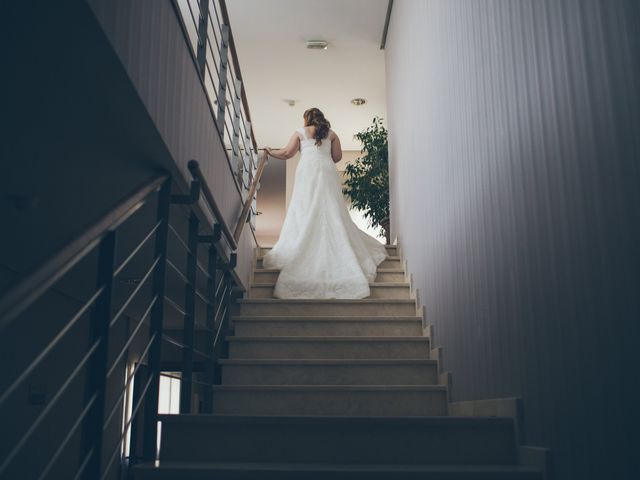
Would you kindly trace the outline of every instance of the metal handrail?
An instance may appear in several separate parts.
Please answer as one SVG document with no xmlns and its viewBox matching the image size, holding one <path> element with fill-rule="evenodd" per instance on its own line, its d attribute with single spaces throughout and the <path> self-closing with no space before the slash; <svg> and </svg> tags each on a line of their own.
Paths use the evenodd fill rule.
<svg viewBox="0 0 640 480">
<path fill-rule="evenodd" d="M 251 207 L 253 196 L 256 191 L 261 178 L 267 163 L 268 163 L 268 155 L 266 150 L 261 157 L 256 173 L 251 183 L 247 197 L 244 203 L 242 211 L 236 225 L 234 233 L 234 238 L 236 242 L 238 242 Z"/>
<path fill-rule="evenodd" d="M 40 297 L 43 293 L 89 253 L 97 244 L 109 228 L 115 228 L 123 222 L 137 210 L 151 192 L 158 190 L 163 183 L 168 179 L 168 175 L 158 175 L 153 179 L 128 197 L 84 232 L 59 251 L 41 266 L 28 275 L 0 299 L 0 330 L 6 328 L 21 313 Z"/>
</svg>

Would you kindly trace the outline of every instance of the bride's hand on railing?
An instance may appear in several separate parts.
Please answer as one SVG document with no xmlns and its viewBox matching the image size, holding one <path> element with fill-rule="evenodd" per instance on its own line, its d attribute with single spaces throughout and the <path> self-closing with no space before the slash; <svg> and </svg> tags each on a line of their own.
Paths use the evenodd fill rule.
<svg viewBox="0 0 640 480">
<path fill-rule="evenodd" d="M 265 147 L 264 149 L 264 153 L 267 160 L 268 160 L 269 156 L 286 161 L 287 157 L 281 153 L 281 149 L 273 149 L 270 147 Z"/>
<path fill-rule="evenodd" d="M 273 149 L 269 147 L 264 147 L 264 151 L 268 161 L 268 156 L 278 159 L 282 160 L 286 160 L 292 157 L 294 155 L 288 153 L 288 147 L 276 149 Z"/>
</svg>

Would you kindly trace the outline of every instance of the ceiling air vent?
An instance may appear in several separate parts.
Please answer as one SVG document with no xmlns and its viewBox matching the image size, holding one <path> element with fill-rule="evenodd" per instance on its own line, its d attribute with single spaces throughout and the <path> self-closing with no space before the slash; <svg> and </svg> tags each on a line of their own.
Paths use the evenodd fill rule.
<svg viewBox="0 0 640 480">
<path fill-rule="evenodd" d="M 306 43 L 306 47 L 307 49 L 320 50 L 326 50 L 328 47 L 328 42 L 321 40 L 308 40 Z"/>
</svg>

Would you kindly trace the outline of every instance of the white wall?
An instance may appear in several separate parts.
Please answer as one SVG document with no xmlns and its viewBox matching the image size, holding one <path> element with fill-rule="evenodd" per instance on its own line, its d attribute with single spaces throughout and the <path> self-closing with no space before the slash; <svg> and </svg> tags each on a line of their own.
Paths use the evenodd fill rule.
<svg viewBox="0 0 640 480">
<path fill-rule="evenodd" d="M 452 371 L 454 400 L 515 396 L 524 397 L 526 442 L 553 448 L 559 478 L 640 478 L 639 465 L 632 465 L 630 416 L 638 407 L 631 404 L 630 379 L 638 377 L 633 347 L 638 344 L 638 268 L 636 250 L 639 238 L 640 80 L 640 2 L 633 0 L 398 0 L 394 3 L 386 49 L 389 125 L 392 236 L 398 236 L 435 333 L 435 343 L 444 347 L 444 369 Z"/>
</svg>

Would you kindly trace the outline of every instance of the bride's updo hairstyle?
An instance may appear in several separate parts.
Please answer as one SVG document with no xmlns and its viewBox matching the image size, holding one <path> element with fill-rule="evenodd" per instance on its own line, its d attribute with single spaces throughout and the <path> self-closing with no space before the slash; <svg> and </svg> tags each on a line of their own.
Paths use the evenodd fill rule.
<svg viewBox="0 0 640 480">
<path fill-rule="evenodd" d="M 316 141 L 314 145 L 321 145 L 322 139 L 327 137 L 331 126 L 330 122 L 325 118 L 323 113 L 319 109 L 314 107 L 305 111 L 303 115 L 305 126 L 315 126 L 315 133 L 314 137 Z"/>
</svg>

